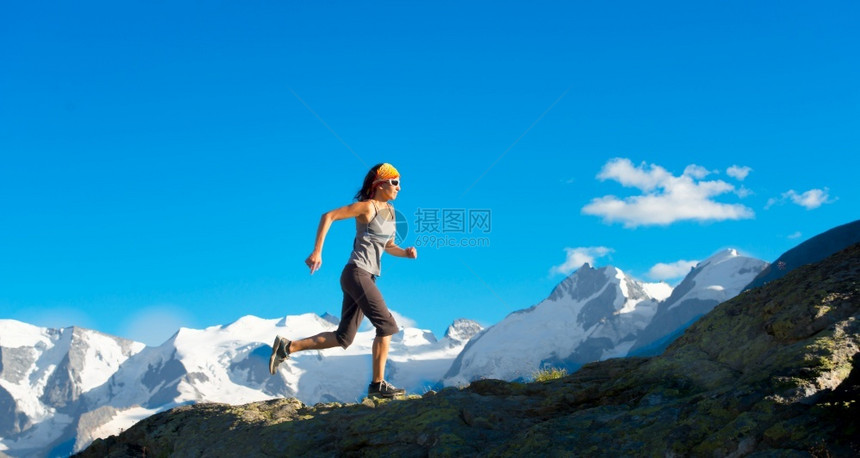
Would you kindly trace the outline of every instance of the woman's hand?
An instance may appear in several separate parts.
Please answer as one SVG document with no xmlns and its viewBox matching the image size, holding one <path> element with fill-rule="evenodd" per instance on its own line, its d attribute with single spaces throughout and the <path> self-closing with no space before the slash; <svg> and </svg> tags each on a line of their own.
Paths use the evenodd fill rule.
<svg viewBox="0 0 860 458">
<path fill-rule="evenodd" d="M 387 243 L 385 247 L 385 252 L 393 256 L 409 258 L 413 259 L 417 258 L 417 251 L 415 247 L 409 247 L 405 249 L 401 248 L 394 243 L 394 238 L 392 237 Z"/>
<path fill-rule="evenodd" d="M 310 268 L 311 275 L 317 270 L 321 267 L 322 261 L 321 257 L 321 253 L 315 251 L 305 260 L 305 264 Z"/>
</svg>

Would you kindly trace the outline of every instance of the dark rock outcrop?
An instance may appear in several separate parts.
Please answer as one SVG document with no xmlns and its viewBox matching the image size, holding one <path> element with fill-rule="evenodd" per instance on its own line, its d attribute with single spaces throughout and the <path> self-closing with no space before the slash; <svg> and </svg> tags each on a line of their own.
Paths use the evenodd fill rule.
<svg viewBox="0 0 860 458">
<path fill-rule="evenodd" d="M 148 418 L 116 437 L 96 441 L 79 456 L 426 456 L 772 456 L 856 456 L 860 451 L 860 410 L 857 403 L 860 379 L 860 245 L 854 245 L 819 263 L 801 267 L 784 277 L 723 303 L 693 325 L 660 356 L 649 358 L 624 358 L 589 364 L 570 376 L 541 383 L 512 383 L 495 380 L 480 380 L 463 389 L 449 388 L 401 401 L 305 405 L 294 399 L 280 399 L 240 406 L 205 404 L 180 407 Z"/>
<path fill-rule="evenodd" d="M 801 266 L 819 261 L 849 246 L 860 242 L 860 219 L 834 228 L 815 236 L 784 253 L 754 279 L 744 290 L 747 290 L 761 286 L 768 282 L 781 278 L 794 269 Z"/>
</svg>

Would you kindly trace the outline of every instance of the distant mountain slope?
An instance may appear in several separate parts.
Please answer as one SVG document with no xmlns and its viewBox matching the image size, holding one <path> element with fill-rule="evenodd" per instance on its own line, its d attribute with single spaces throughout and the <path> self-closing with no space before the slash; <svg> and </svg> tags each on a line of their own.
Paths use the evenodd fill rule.
<svg viewBox="0 0 860 458">
<path fill-rule="evenodd" d="M 699 263 L 673 291 L 670 297 L 659 304 L 657 312 L 648 325 L 638 335 L 635 342 L 628 352 L 628 356 L 651 356 L 659 354 L 690 325 L 710 311 L 718 304 L 736 296 L 747 283 L 767 267 L 767 263 L 757 259 L 740 255 L 736 250 L 729 249 L 720 252 Z"/>
<path fill-rule="evenodd" d="M 590 362 L 626 356 L 632 351 L 650 354 L 658 354 L 688 326 L 721 302 L 733 297 L 767 265 L 764 261 L 739 255 L 736 250 L 724 250 L 699 263 L 674 290 L 667 284 L 643 283 L 628 276 L 621 270 L 611 266 L 595 269 L 586 264 L 561 282 L 547 299 L 528 309 L 515 312 L 471 340 L 454 362 L 443 380 L 444 385 L 463 385 L 481 378 L 512 380 L 526 379 L 542 367 L 565 368 L 569 373 Z"/>
<path fill-rule="evenodd" d="M 584 363 L 616 356 L 623 356 L 639 330 L 646 326 L 656 310 L 657 300 L 649 295 L 644 284 L 629 277 L 620 270 L 611 266 L 596 269 L 586 264 L 561 282 L 547 299 L 530 308 L 512 313 L 503 320 L 474 337 L 455 360 L 442 382 L 446 385 L 463 385 L 479 378 L 494 378 L 508 380 L 527 379 L 544 364 L 575 370 Z"/>
<path fill-rule="evenodd" d="M 747 290 L 754 288 L 782 277 L 795 268 L 822 260 L 836 252 L 856 243 L 860 243 L 860 220 L 839 226 L 817 235 L 791 249 L 783 254 L 743 289 Z"/>
<path fill-rule="evenodd" d="M 293 399 L 282 399 L 239 406 L 207 404 L 180 407 L 149 418 L 117 436 L 95 442 L 80 457 L 161 455 L 212 456 L 588 456 L 600 457 L 643 456 L 739 457 L 744 456 L 856 456 L 860 446 L 860 307 L 860 243 L 817 263 L 796 269 L 784 277 L 722 303 L 692 326 L 661 355 L 651 358 L 623 358 L 589 364 L 570 376 L 543 383 L 512 383 L 496 380 L 479 380 L 464 389 L 453 387 L 405 401 L 307 406 Z"/>
</svg>

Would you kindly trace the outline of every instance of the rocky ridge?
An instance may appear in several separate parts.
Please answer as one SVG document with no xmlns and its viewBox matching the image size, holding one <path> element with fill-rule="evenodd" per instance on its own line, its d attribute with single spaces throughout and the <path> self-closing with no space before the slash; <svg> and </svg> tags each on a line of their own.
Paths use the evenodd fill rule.
<svg viewBox="0 0 860 458">
<path fill-rule="evenodd" d="M 750 282 L 745 289 L 751 289 L 762 285 L 770 281 L 780 278 L 795 268 L 800 266 L 819 261 L 841 250 L 846 247 L 860 242 L 860 219 L 831 229 L 815 236 L 803 242 L 784 253 Z"/>
<path fill-rule="evenodd" d="M 588 364 L 572 375 L 546 382 L 528 383 L 480 380 L 464 388 L 451 387 L 400 401 L 305 405 L 294 399 L 278 399 L 237 406 L 210 403 L 179 407 L 144 420 L 120 435 L 96 441 L 78 456 L 284 456 L 557 456 L 561 455 L 604 456 L 855 456 L 860 452 L 858 395 L 860 391 L 860 245 L 854 245 L 818 263 L 796 269 L 783 278 L 744 293 L 720 305 L 685 331 L 662 355 L 649 358 L 623 358 Z"/>
</svg>

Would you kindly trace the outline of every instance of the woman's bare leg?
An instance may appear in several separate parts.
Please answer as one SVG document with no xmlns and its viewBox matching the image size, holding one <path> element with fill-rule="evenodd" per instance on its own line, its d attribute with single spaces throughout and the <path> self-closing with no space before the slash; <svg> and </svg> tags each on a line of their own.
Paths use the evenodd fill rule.
<svg viewBox="0 0 860 458">
<path fill-rule="evenodd" d="M 376 336 L 373 342 L 372 349 L 372 362 L 373 378 L 372 382 L 376 383 L 380 382 L 384 379 L 385 367 L 390 346 L 391 336 L 383 336 L 385 337 Z"/>
<path fill-rule="evenodd" d="M 303 339 L 291 341 L 288 351 L 292 353 L 305 350 L 318 350 L 336 347 L 341 345 L 337 340 L 334 332 L 323 332 L 311 337 L 308 337 Z"/>
</svg>

